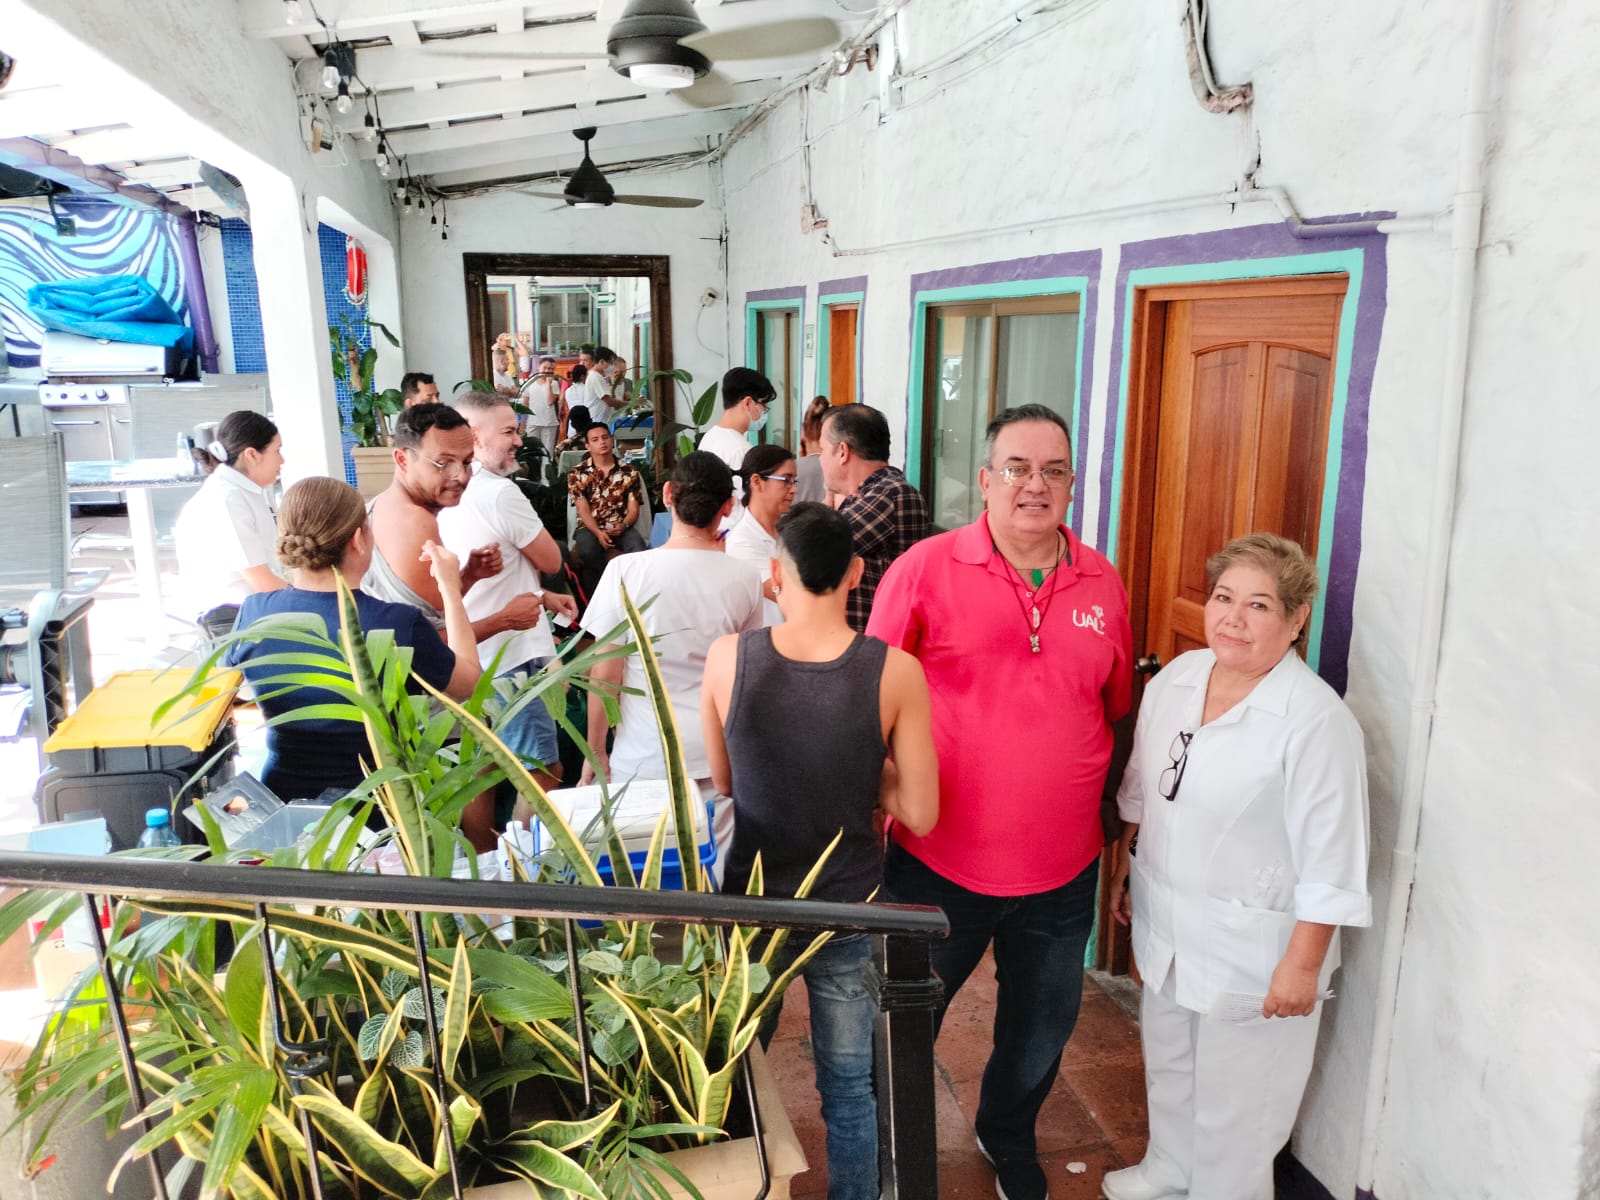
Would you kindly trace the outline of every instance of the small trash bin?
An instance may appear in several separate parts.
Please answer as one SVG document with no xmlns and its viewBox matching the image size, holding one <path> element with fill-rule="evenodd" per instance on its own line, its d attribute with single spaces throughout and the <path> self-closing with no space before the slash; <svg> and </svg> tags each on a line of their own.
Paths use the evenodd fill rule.
<svg viewBox="0 0 1600 1200">
<path fill-rule="evenodd" d="M 232 775 L 233 755 L 223 752 L 233 742 L 232 702 L 243 679 L 240 671 L 215 672 L 187 713 L 173 712 L 152 726 L 153 712 L 183 685 L 179 673 L 148 671 L 119 672 L 97 688 L 57 729 L 42 747 L 49 763 L 38 782 L 35 796 L 42 821 L 60 821 L 76 814 L 97 812 L 104 816 L 116 848 L 133 847 L 144 827 L 144 811 L 154 806 L 174 807 L 178 798 L 192 798 Z M 203 843 L 199 830 L 175 824 L 188 842 Z"/>
</svg>

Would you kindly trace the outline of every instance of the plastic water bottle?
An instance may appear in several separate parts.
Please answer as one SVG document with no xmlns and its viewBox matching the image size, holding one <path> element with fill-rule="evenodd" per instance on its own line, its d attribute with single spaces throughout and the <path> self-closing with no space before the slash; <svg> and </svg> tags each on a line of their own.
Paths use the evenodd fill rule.
<svg viewBox="0 0 1600 1200">
<path fill-rule="evenodd" d="M 145 815 L 145 829 L 139 838 L 137 844 L 139 848 L 162 848 L 177 847 L 181 845 L 181 841 L 171 827 L 169 812 L 164 808 L 156 807 L 148 809 Z"/>
<path fill-rule="evenodd" d="M 175 454 L 179 474 L 191 474 L 195 466 L 192 450 L 193 444 L 187 433 L 179 432 L 176 436 L 176 450 Z"/>
</svg>

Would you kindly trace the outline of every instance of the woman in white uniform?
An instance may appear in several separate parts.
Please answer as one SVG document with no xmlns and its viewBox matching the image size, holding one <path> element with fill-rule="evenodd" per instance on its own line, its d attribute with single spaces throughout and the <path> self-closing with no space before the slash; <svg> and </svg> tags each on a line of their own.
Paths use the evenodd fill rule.
<svg viewBox="0 0 1600 1200">
<path fill-rule="evenodd" d="M 228 414 L 216 427 L 214 438 L 194 453 L 208 476 L 197 494 L 184 505 L 173 528 L 181 580 L 203 627 L 213 633 L 227 633 L 239 606 L 247 595 L 284 588 L 275 557 L 276 526 L 266 493 L 279 477 L 283 463 L 282 440 L 275 424 L 261 413 L 245 410 Z"/>
<path fill-rule="evenodd" d="M 1144 691 L 1131 758 L 1117 799 L 1126 827 L 1111 887 L 1117 921 L 1131 924 L 1134 956 L 1144 981 L 1141 1018 L 1151 1138 L 1141 1164 L 1105 1175 L 1101 1189 L 1112 1200 L 1273 1200 L 1272 1160 L 1292 1131 L 1307 1080 L 1330 976 L 1339 963 L 1337 927 L 1369 925 L 1367 788 L 1362 733 L 1343 700 L 1294 653 L 1305 632 L 1317 586 L 1316 568 L 1297 544 L 1274 535 L 1254 534 L 1231 542 L 1207 562 L 1206 649 L 1185 653 L 1163 669 Z"/>
<path fill-rule="evenodd" d="M 777 601 L 777 594 L 771 579 L 771 561 L 777 554 L 776 523 L 793 505 L 796 493 L 797 464 L 792 452 L 776 444 L 762 444 L 749 449 L 736 473 L 743 485 L 742 502 L 748 510 L 746 518 L 736 523 L 726 535 L 724 549 L 728 556 L 750 562 L 758 573 L 763 589 L 763 626 L 774 626 L 784 623 Z"/>
</svg>

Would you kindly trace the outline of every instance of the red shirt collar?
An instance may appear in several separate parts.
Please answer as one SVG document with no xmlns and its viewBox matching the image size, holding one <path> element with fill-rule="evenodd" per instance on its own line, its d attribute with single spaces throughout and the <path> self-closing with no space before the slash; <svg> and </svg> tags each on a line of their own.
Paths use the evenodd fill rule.
<svg viewBox="0 0 1600 1200">
<path fill-rule="evenodd" d="M 987 565 L 995 553 L 993 540 L 989 529 L 988 514 L 984 511 L 976 521 L 956 531 L 953 555 L 956 561 L 976 565 Z M 1083 544 L 1068 526 L 1064 524 L 1059 527 L 1066 540 L 1071 566 L 1081 575 L 1098 575 L 1102 573 L 1097 556 L 1085 555 Z"/>
</svg>

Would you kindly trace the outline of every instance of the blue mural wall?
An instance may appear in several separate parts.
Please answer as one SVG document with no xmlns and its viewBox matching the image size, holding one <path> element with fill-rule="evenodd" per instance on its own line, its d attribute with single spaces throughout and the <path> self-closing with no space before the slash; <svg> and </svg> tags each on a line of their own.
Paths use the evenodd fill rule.
<svg viewBox="0 0 1600 1200">
<path fill-rule="evenodd" d="M 94 198 L 74 197 L 57 199 L 57 210 L 73 218 L 77 231 L 69 236 L 57 234 L 50 212 L 35 202 L 0 203 L 0 325 L 4 334 L 6 359 L 13 369 L 36 369 L 39 365 L 42 328 L 25 306 L 27 289 L 35 283 L 93 276 L 128 274 L 145 278 L 178 313 L 187 320 L 188 306 L 176 235 L 169 217 L 150 208 Z"/>
<path fill-rule="evenodd" d="M 266 371 L 262 314 L 253 255 L 253 239 L 249 225 L 241 219 L 227 219 L 222 222 L 222 243 L 236 371 Z M 367 301 L 363 293 L 358 304 L 348 290 L 346 234 L 324 224 L 319 226 L 318 239 L 325 301 L 330 324 L 339 325 L 346 319 L 365 322 Z M 352 404 L 347 385 L 335 380 L 341 427 L 347 428 Z M 343 434 L 345 478 L 353 485 L 355 481 L 354 467 L 348 452 L 355 440 L 347 433 Z M 363 347 L 370 346 L 371 334 L 362 323 L 358 328 Z"/>
</svg>

